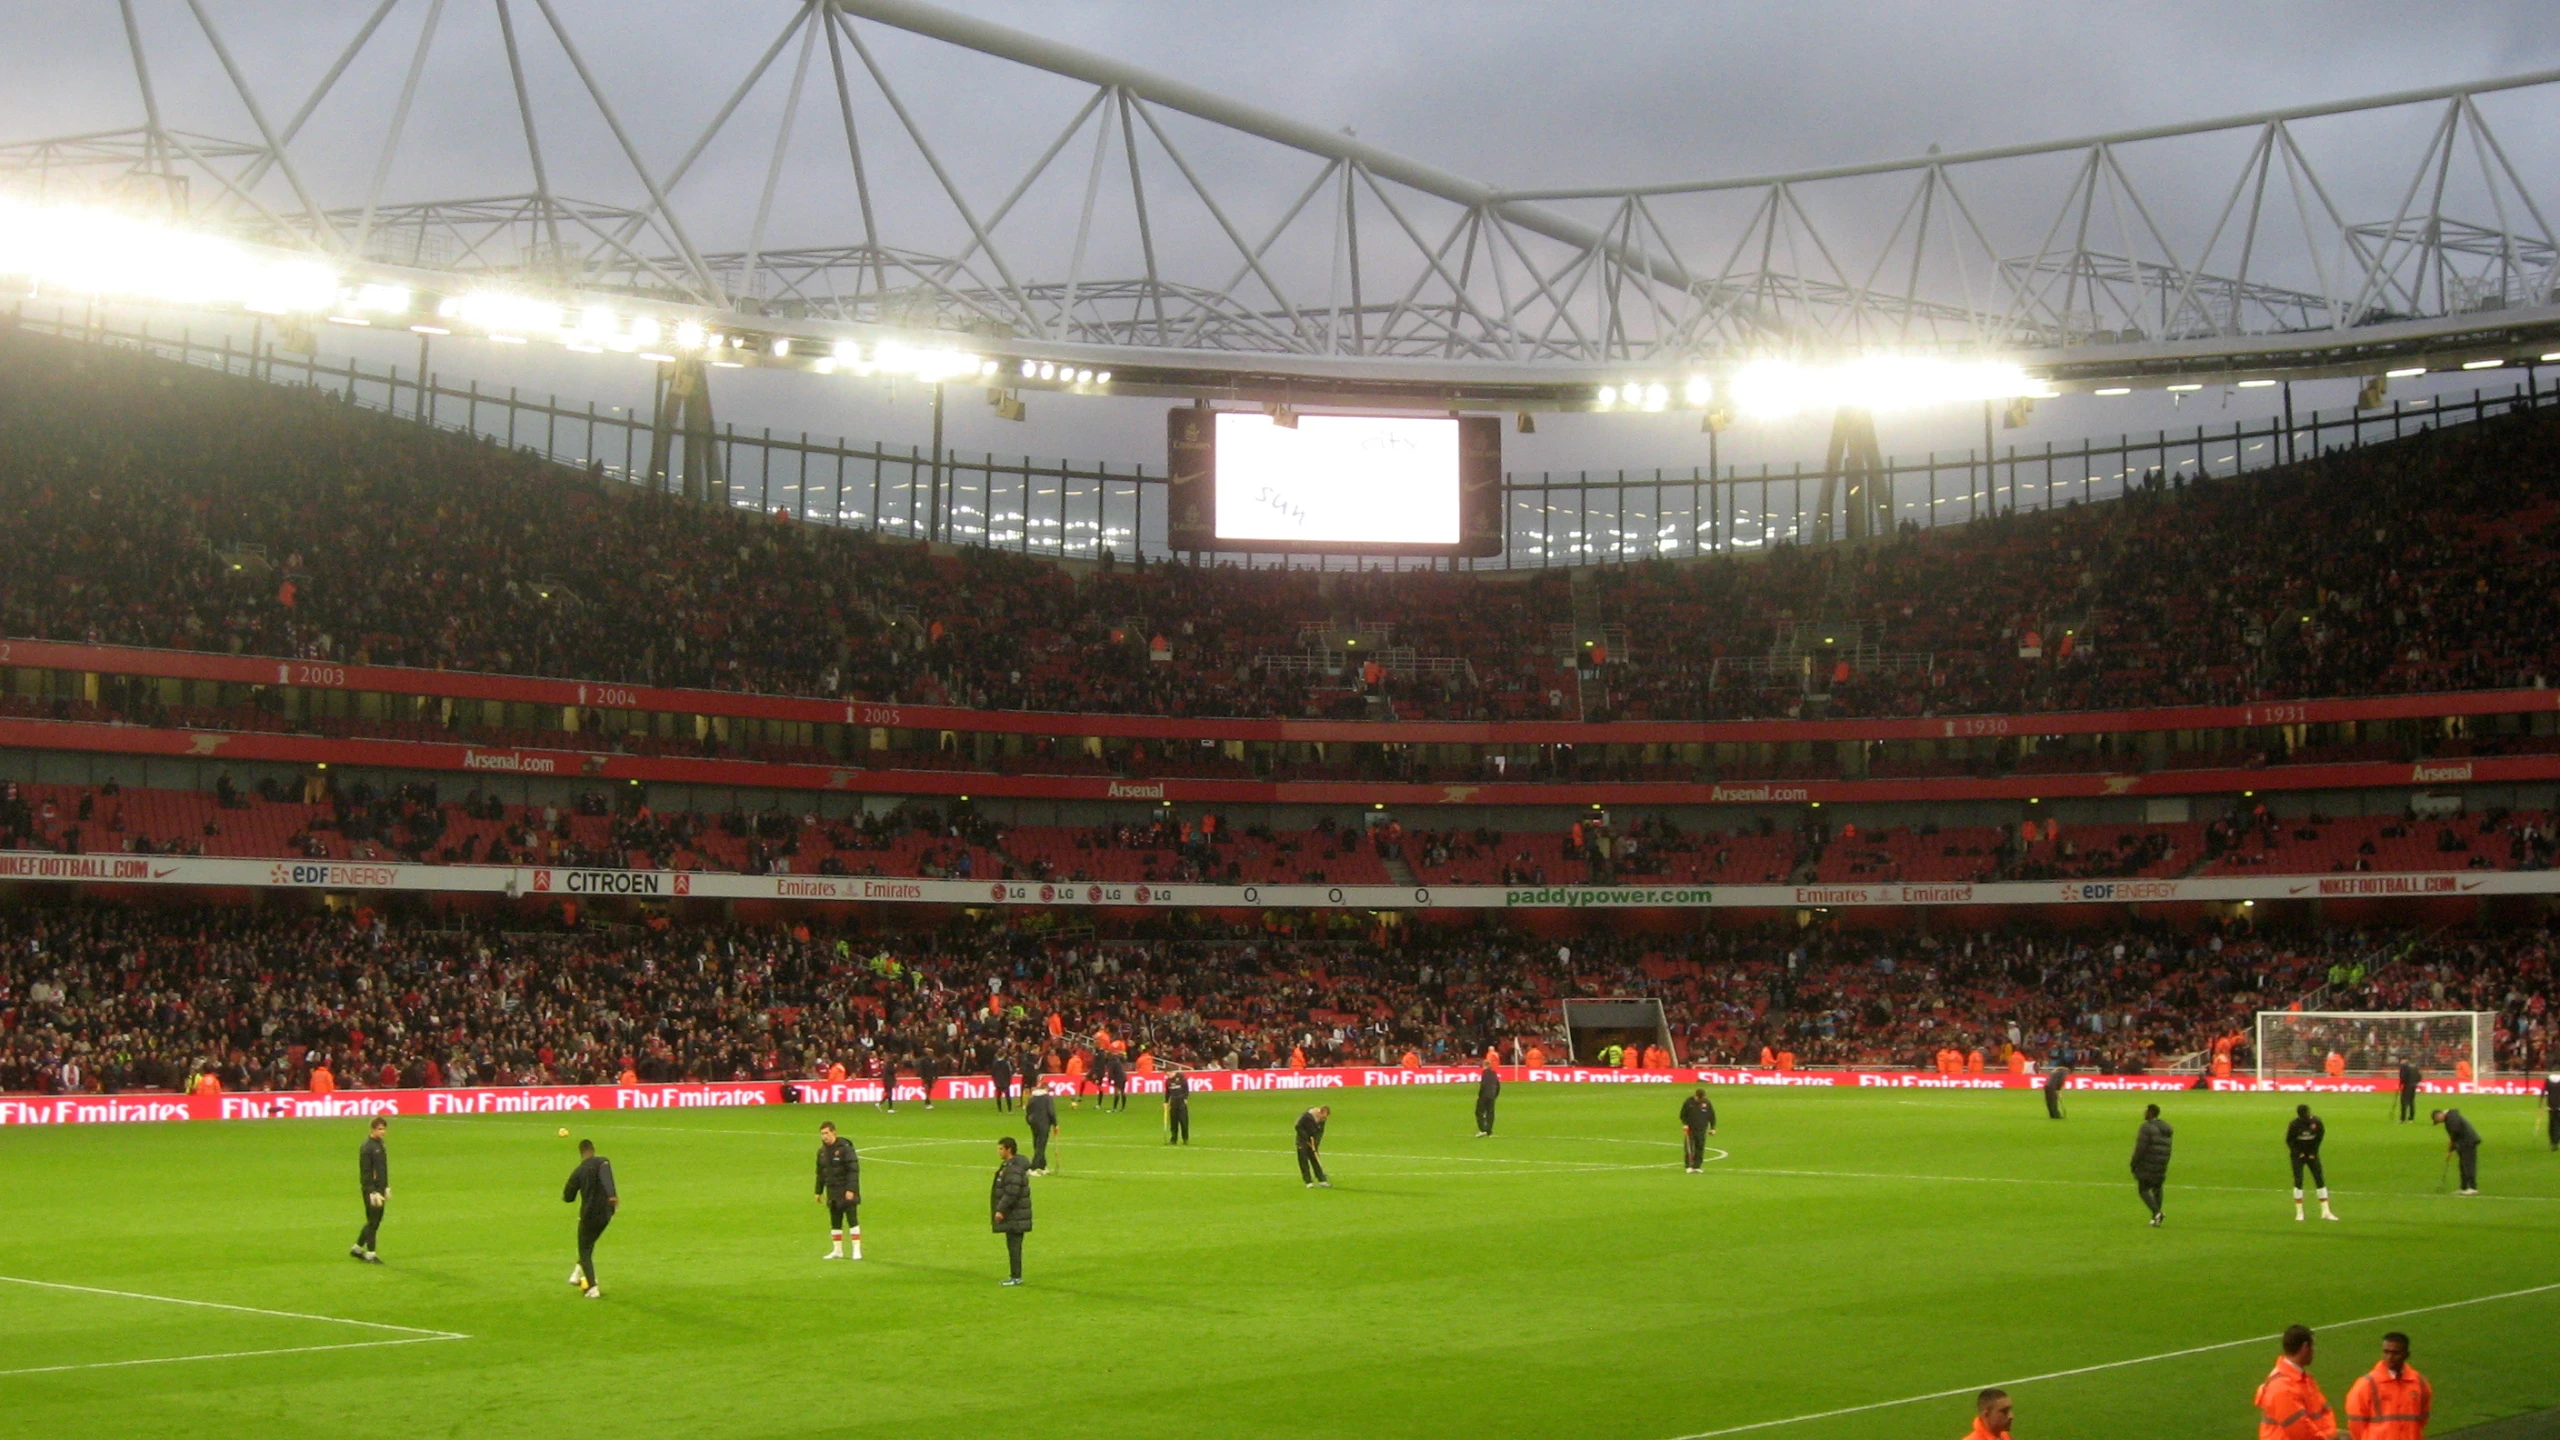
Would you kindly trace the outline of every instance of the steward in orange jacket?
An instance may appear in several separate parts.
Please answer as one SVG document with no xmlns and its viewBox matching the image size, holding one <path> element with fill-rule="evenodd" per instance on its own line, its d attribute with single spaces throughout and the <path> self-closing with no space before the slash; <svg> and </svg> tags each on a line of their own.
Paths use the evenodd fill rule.
<svg viewBox="0 0 2560 1440">
<path fill-rule="evenodd" d="M 2332 1440 L 2337 1434 L 2336 1418 L 2308 1368 L 2314 1357 L 2313 1333 L 2305 1326 L 2293 1325 L 2284 1332 L 2281 1355 L 2267 1379 L 2259 1387 L 2254 1398 L 2261 1415 L 2260 1440 Z"/>
<path fill-rule="evenodd" d="M 2382 1337 L 2382 1357 L 2373 1369 L 2353 1382 L 2346 1399 L 2347 1424 L 2352 1440 L 2423 1440 L 2432 1409 L 2432 1386 L 2408 1361 L 2409 1343 L 2404 1333 L 2392 1332 Z"/>
</svg>

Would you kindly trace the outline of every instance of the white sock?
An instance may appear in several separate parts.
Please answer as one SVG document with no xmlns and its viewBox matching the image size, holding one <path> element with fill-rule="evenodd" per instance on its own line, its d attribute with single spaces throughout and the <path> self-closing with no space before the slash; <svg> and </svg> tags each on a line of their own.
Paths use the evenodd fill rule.
<svg viewBox="0 0 2560 1440">
<path fill-rule="evenodd" d="M 850 1250 L 850 1257 L 857 1260 L 861 1258 L 861 1238 L 859 1228 L 856 1227 L 849 1232 Z"/>
</svg>

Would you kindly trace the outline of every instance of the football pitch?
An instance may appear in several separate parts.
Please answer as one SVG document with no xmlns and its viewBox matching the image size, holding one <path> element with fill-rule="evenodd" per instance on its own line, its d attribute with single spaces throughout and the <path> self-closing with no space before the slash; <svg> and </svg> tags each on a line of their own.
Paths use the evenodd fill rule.
<svg viewBox="0 0 2560 1440">
<path fill-rule="evenodd" d="M 2278 1330 L 2298 1320 L 2320 1330 L 2318 1376 L 2335 1404 L 2388 1329 L 2406 1329 L 2438 1392 L 2437 1431 L 2560 1404 L 2560 1169 L 2526 1100 L 2464 1101 L 2486 1138 L 2481 1198 L 2440 1193 L 2441 1131 L 2387 1121 L 2385 1096 L 2320 1097 L 2340 1224 L 2294 1223 L 2281 1138 L 2292 1098 L 2174 1094 L 2163 1107 L 2177 1129 L 2165 1228 L 2149 1229 L 2125 1167 L 2144 1096 L 2079 1092 L 2055 1123 L 2032 1092 L 1726 1091 L 1706 1173 L 1682 1174 L 1671 1087 L 1520 1085 L 1504 1093 L 1497 1137 L 1474 1138 L 1471 1086 L 1195 1097 L 1193 1146 L 1163 1146 L 1155 1102 L 1064 1111 L 1019 1289 L 1000 1288 L 1005 1248 L 987 1224 L 995 1136 L 1025 1129 L 987 1104 L 395 1120 L 384 1267 L 355 1264 L 357 1120 L 0 1130 L 0 1434 L 34 1436 L 1140 1436 L 1955 1437 L 1970 1423 L 1972 1390 L 2000 1382 L 2016 1394 L 2020 1435 L 2246 1435 Z M 575 1215 L 558 1199 L 582 1136 L 615 1161 L 623 1211 L 598 1249 L 602 1302 L 569 1288 Z M 812 1197 L 816 1125 L 835 1118 L 862 1151 L 864 1261 L 824 1263 L 826 1212 Z M 1325 1150 L 1335 1188 L 1302 1189 L 1288 1146 L 1291 1119 L 1319 1097 L 1336 1106 Z"/>
</svg>

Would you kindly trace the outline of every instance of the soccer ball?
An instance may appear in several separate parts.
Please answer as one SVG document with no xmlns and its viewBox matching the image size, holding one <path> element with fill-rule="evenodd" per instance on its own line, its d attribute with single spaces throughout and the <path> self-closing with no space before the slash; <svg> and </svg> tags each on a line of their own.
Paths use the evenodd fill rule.
<svg viewBox="0 0 2560 1440">
<path fill-rule="evenodd" d="M 558 1129 L 557 1134 L 560 1138 L 567 1138 L 570 1132 L 565 1126 Z"/>
</svg>

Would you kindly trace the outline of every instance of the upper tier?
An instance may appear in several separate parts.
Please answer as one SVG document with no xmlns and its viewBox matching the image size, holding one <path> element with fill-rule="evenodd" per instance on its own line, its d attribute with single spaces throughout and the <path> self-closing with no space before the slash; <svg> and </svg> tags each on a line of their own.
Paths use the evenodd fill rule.
<svg viewBox="0 0 2560 1440">
<path fill-rule="evenodd" d="M 682 505 L 303 392 L 19 333 L 0 333 L 0 512 L 10 515 L 10 564 L 0 570 L 0 636 L 988 711 L 1344 720 L 1689 721 L 2045 714 L 2535 686 L 2550 669 L 2559 483 L 2548 416 L 2516 416 L 2257 474 L 1855 547 L 1781 548 L 1764 557 L 1566 574 L 1328 574 L 1158 564 L 1087 572 L 988 551 L 941 554 L 852 532 Z M 1311 655 L 1301 627 L 1330 625 L 1445 664 L 1374 676 L 1263 662 Z"/>
</svg>

